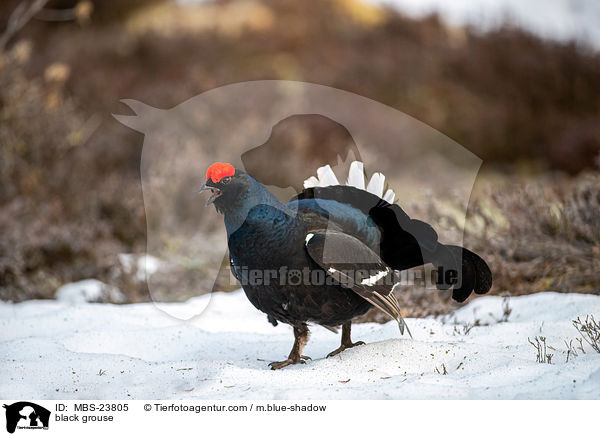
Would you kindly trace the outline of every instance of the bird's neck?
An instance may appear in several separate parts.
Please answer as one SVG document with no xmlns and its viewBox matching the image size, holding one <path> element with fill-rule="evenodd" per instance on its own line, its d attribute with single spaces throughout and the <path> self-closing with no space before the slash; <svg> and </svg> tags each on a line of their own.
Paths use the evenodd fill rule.
<svg viewBox="0 0 600 436">
<path fill-rule="evenodd" d="M 270 206 L 290 216 L 294 215 L 291 209 L 289 208 L 280 201 L 264 186 L 258 183 L 252 185 L 244 199 L 233 208 L 224 211 L 224 220 L 228 236 L 234 233 L 246 220 L 251 209 L 257 206 L 262 205 Z"/>
</svg>

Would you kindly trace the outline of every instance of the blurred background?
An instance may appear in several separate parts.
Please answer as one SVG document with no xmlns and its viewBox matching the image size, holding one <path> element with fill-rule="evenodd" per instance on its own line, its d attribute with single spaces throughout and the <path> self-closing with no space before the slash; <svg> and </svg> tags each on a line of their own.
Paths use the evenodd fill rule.
<svg viewBox="0 0 600 436">
<path fill-rule="evenodd" d="M 221 0 L 217 1 L 119 0 L 3 0 L 0 9 L 0 300 L 19 301 L 35 298 L 52 298 L 63 285 L 91 278 L 103 282 L 103 293 L 90 297 L 98 301 L 135 302 L 150 299 L 143 273 L 151 273 L 170 290 L 164 300 L 179 301 L 211 290 L 212 281 L 203 276 L 201 262 L 161 269 L 159 260 L 146 258 L 146 220 L 140 180 L 140 159 L 144 136 L 116 122 L 111 113 L 132 114 L 119 100 L 128 97 L 165 110 L 209 89 L 236 82 L 261 79 L 299 80 L 335 87 L 384 103 L 432 126 L 484 160 L 466 216 L 465 244 L 488 260 L 495 277 L 493 293 L 515 295 L 544 291 L 600 293 L 600 33 L 600 8 L 594 0 L 540 2 L 492 1 L 332 0 Z M 408 317 L 444 313 L 453 307 L 449 295 L 411 290 L 400 296 Z M 462 229 L 464 222 L 449 201 L 431 200 L 412 205 L 437 228 Z M 224 277 L 215 287 L 220 290 L 235 290 L 236 285 Z M 393 159 L 396 151 L 392 148 L 380 152 Z M 315 143 L 301 143 L 301 148 L 314 149 Z"/>
</svg>

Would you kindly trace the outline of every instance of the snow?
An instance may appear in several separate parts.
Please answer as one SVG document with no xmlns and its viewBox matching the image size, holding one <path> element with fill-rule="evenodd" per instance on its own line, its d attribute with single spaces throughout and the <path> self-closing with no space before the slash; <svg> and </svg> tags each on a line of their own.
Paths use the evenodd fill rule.
<svg viewBox="0 0 600 436">
<path fill-rule="evenodd" d="M 60 301 L 72 304 L 77 304 L 87 302 L 96 302 L 109 300 L 115 302 L 123 302 L 125 299 L 123 295 L 119 290 L 96 279 L 87 279 L 76 282 L 66 284 L 60 287 L 55 293 L 55 298 Z"/>
<path fill-rule="evenodd" d="M 480 297 L 444 319 L 407 319 L 415 340 L 399 336 L 396 323 L 353 325 L 353 339 L 368 342 L 328 359 L 323 357 L 339 345 L 340 336 L 313 325 L 311 338 L 304 352 L 315 360 L 271 372 L 267 362 L 287 358 L 293 338 L 290 326 L 272 327 L 265 316 L 250 305 L 242 291 L 227 294 L 220 293 L 194 298 L 184 303 L 171 303 L 171 312 L 189 318 L 208 307 L 201 315 L 186 321 L 169 316 L 150 303 L 123 305 L 83 303 L 73 304 L 62 301 L 29 301 L 21 303 L 0 303 L 2 374 L 0 398 L 74 399 L 467 399 L 545 399 L 600 398 L 600 355 L 584 344 L 585 352 L 566 361 L 565 341 L 579 336 L 570 321 L 576 317 L 591 314 L 600 320 L 600 295 L 544 293 L 512 298 L 510 302 L 511 312 L 508 322 L 496 322 L 502 315 L 502 297 Z M 552 364 L 536 363 L 536 351 L 527 340 L 543 335 L 553 348 Z M 467 335 L 461 325 L 476 320 L 485 325 L 472 327 Z"/>
<path fill-rule="evenodd" d="M 117 256 L 126 273 L 131 273 L 135 271 L 135 278 L 140 281 L 145 280 L 149 276 L 155 273 L 161 268 L 165 266 L 161 260 L 148 254 L 138 255 L 127 253 L 122 253 Z"/>
</svg>

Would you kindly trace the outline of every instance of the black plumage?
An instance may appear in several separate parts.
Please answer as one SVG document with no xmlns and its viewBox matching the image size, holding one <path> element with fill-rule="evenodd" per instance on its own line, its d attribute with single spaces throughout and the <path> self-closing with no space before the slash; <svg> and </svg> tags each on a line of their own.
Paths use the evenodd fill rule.
<svg viewBox="0 0 600 436">
<path fill-rule="evenodd" d="M 394 285 L 394 272 L 429 263 L 446 271 L 456 271 L 449 282 L 438 281 L 438 289 L 453 288 L 453 299 L 463 302 L 472 291 L 483 294 L 490 289 L 492 280 L 489 268 L 479 256 L 463 248 L 440 244 L 433 228 L 424 222 L 411 219 L 398 205 L 390 203 L 367 191 L 349 186 L 318 187 L 306 189 L 284 205 L 261 184 L 248 174 L 227 164 L 215 163 L 208 169 L 206 184 L 201 188 L 211 190 L 213 194 L 207 204 L 214 203 L 217 210 L 224 215 L 232 272 L 241 283 L 250 302 L 266 314 L 270 323 L 284 322 L 294 327 L 295 343 L 287 360 L 270 364 L 275 369 L 303 361 L 302 349 L 308 339 L 308 322 L 332 329 L 342 326 L 342 344 L 330 356 L 355 345 L 350 338 L 351 319 L 365 313 L 374 306 L 398 321 L 402 333 L 405 326 L 398 303 L 392 292 Z"/>
</svg>

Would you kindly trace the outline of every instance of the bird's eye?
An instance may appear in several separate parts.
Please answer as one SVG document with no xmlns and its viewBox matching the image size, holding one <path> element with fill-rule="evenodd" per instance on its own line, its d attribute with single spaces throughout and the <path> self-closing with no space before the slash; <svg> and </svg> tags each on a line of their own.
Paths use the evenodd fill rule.
<svg viewBox="0 0 600 436">
<path fill-rule="evenodd" d="M 223 184 L 227 184 L 231 181 L 231 177 L 226 177 L 222 179 L 221 183 Z"/>
</svg>

